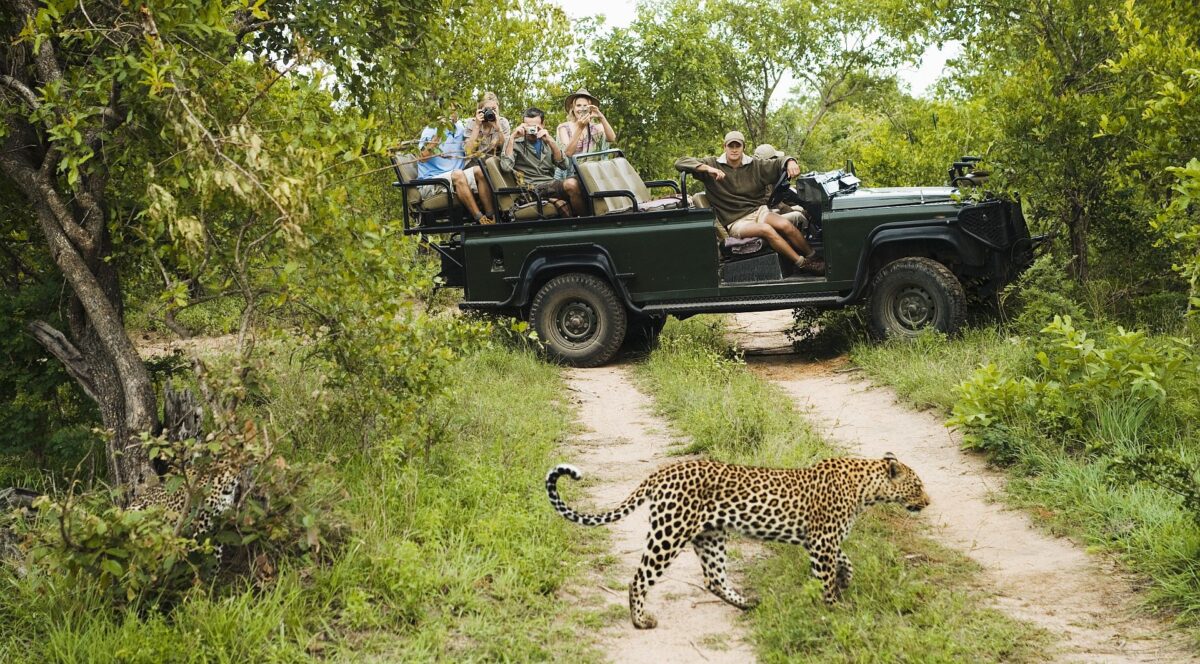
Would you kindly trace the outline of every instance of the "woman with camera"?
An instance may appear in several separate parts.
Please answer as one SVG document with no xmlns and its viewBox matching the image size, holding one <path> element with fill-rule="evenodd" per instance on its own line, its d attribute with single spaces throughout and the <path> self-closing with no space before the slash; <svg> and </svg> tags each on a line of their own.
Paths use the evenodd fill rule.
<svg viewBox="0 0 1200 664">
<path fill-rule="evenodd" d="M 616 135 L 604 114 L 598 108 L 598 100 L 585 89 L 581 89 L 565 98 L 565 108 L 568 120 L 557 126 L 556 133 L 559 142 L 563 147 L 567 157 L 585 153 L 604 150 L 616 140 Z"/>
<path fill-rule="evenodd" d="M 475 117 L 468 120 L 466 124 L 467 136 L 465 148 L 467 155 L 484 159 L 489 156 L 499 155 L 507 136 L 511 131 L 510 121 L 500 115 L 498 99 L 494 92 L 484 92 L 478 103 Z"/>
</svg>

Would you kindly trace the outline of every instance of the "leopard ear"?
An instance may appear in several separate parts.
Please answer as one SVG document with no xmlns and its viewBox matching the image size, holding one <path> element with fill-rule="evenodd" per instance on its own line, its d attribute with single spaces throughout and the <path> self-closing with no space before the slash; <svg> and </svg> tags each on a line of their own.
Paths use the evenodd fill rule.
<svg viewBox="0 0 1200 664">
<path fill-rule="evenodd" d="M 889 452 L 884 455 L 884 460 L 888 462 L 888 470 L 889 478 L 895 478 L 899 471 L 898 465 L 899 463 L 896 457 L 893 453 Z"/>
</svg>

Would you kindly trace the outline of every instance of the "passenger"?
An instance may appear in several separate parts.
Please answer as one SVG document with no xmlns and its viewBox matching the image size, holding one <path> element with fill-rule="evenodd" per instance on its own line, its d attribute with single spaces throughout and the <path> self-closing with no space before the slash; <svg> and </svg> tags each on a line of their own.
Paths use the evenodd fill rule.
<svg viewBox="0 0 1200 664">
<path fill-rule="evenodd" d="M 802 232 L 806 231 L 808 226 L 808 215 L 802 208 L 798 208 L 781 201 L 774 210 L 790 222 Z M 753 154 L 755 159 L 780 159 L 785 156 L 783 152 L 778 150 L 771 144 L 763 143 L 756 147 Z M 774 183 L 767 186 L 767 195 L 770 196 Z"/>
<path fill-rule="evenodd" d="M 784 257 L 800 271 L 815 274 L 824 274 L 825 262 L 816 256 L 801 232 L 785 219 L 767 208 L 767 188 L 778 180 L 781 160 L 789 178 L 799 176 L 800 170 L 795 159 L 787 157 L 765 160 L 743 154 L 745 139 L 740 131 L 731 131 L 724 137 L 724 152 L 720 156 L 701 159 L 683 157 L 676 161 L 675 169 L 689 173 L 706 183 L 707 198 L 719 221 L 733 238 L 762 237 L 774 250 Z"/>
<path fill-rule="evenodd" d="M 559 124 L 556 130 L 556 137 L 568 158 L 580 154 L 607 150 L 616 139 L 616 135 L 607 119 L 598 107 L 598 100 L 585 89 L 581 89 L 565 98 L 565 106 L 567 121 Z M 569 168 L 558 175 L 564 177 L 572 174 Z"/>
<path fill-rule="evenodd" d="M 577 178 L 571 177 L 562 180 L 554 179 L 555 168 L 565 168 L 565 158 L 560 147 L 544 127 L 544 111 L 533 107 L 525 111 L 522 124 L 514 129 L 507 140 L 500 158 L 500 168 L 506 172 L 515 172 L 520 184 L 535 191 L 542 197 L 554 201 L 562 216 L 577 216 L 585 210 L 583 194 Z"/>
<path fill-rule="evenodd" d="M 490 156 L 499 156 L 505 141 L 505 137 L 512 131 L 509 120 L 500 115 L 499 100 L 495 93 L 489 91 L 482 94 L 478 102 L 475 116 L 467 121 L 466 155 L 485 159 Z"/>
<path fill-rule="evenodd" d="M 426 126 L 418 142 L 419 155 L 417 173 L 419 179 L 442 179 L 450 185 L 456 196 L 474 220 L 482 224 L 493 224 L 495 216 L 492 191 L 478 166 L 467 166 L 464 150 L 466 130 L 465 124 L 458 119 L 457 110 L 452 110 L 449 117 L 452 128 L 443 130 L 440 138 L 436 126 Z M 442 187 L 430 184 L 418 186 L 422 199 L 429 199 L 446 190 Z M 483 206 L 483 213 L 476 201 L 476 193 Z"/>
</svg>

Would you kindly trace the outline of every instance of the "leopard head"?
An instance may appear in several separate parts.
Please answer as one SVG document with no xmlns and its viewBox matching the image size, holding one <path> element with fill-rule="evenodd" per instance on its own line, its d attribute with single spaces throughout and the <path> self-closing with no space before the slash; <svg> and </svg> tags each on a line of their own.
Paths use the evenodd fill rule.
<svg viewBox="0 0 1200 664">
<path fill-rule="evenodd" d="M 930 499 L 924 488 L 922 481 L 910 467 L 898 461 L 894 454 L 888 452 L 883 459 L 886 470 L 887 478 L 882 484 L 879 499 L 901 504 L 909 511 L 915 513 L 930 505 Z"/>
</svg>

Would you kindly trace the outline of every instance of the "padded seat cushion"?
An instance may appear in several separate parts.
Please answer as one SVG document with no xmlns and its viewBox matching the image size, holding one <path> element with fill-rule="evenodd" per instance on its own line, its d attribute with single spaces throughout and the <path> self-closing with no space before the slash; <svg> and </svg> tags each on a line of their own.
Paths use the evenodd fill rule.
<svg viewBox="0 0 1200 664">
<path fill-rule="evenodd" d="M 435 211 L 447 209 L 449 205 L 449 196 L 445 193 L 440 193 L 428 199 L 422 199 L 419 190 L 415 188 L 409 191 L 416 196 L 410 197 L 410 204 L 415 199 L 419 201 L 421 209 L 427 211 Z"/>
</svg>

